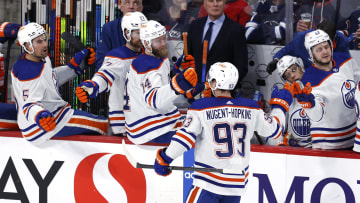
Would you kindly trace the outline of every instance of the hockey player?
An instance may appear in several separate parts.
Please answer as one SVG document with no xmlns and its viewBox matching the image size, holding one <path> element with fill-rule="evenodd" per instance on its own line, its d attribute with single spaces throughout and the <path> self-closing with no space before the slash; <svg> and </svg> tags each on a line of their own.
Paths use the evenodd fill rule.
<svg viewBox="0 0 360 203">
<path fill-rule="evenodd" d="M 324 149 L 340 149 L 349 148 L 353 146 L 357 120 L 354 108 L 354 99 L 355 87 L 360 75 L 360 69 L 354 60 L 350 55 L 340 52 L 333 52 L 333 48 L 332 43 L 328 35 L 323 30 L 316 30 L 307 34 L 305 38 L 305 46 L 311 58 L 313 65 L 308 68 L 303 76 L 302 81 L 305 86 L 302 90 L 297 82 L 295 85 L 295 96 L 304 109 L 310 120 L 311 126 L 310 131 L 312 139 L 312 147 Z"/>
<path fill-rule="evenodd" d="M 139 12 L 127 12 L 122 19 L 121 23 L 122 31 L 126 40 L 126 44 L 112 50 L 107 53 L 103 64 L 97 73 L 93 77 L 91 80 L 87 80 L 79 84 L 79 85 L 76 89 L 76 93 L 79 99 L 82 103 L 86 103 L 89 98 L 95 98 L 98 94 L 106 91 L 110 91 L 109 100 L 109 119 L 113 135 L 122 135 L 125 131 L 125 119 L 123 110 L 124 102 L 124 88 L 126 76 L 132 61 L 141 53 L 142 46 L 139 33 L 141 24 L 144 24 L 147 20 L 143 14 Z"/>
<path fill-rule="evenodd" d="M 168 167 L 171 162 L 186 151 L 195 148 L 195 167 L 211 168 L 242 169 L 246 173 L 241 175 L 220 173 L 200 172 L 195 172 L 193 186 L 187 198 L 187 202 L 239 202 L 241 197 L 244 193 L 248 182 L 250 150 L 250 140 L 256 130 L 262 136 L 276 139 L 282 134 L 285 121 L 285 114 L 291 104 L 293 99 L 289 89 L 284 89 L 280 90 L 274 89 L 271 100 L 272 112 L 270 116 L 264 113 L 257 103 L 251 99 L 243 98 L 232 98 L 230 91 L 236 86 L 238 79 L 238 72 L 235 66 L 227 62 L 219 62 L 212 65 L 209 71 L 209 77 L 208 81 L 215 97 L 209 98 L 203 98 L 195 101 L 188 110 L 186 119 L 183 124 L 181 129 L 177 130 L 168 148 L 158 149 L 154 167 L 156 173 L 165 176 L 169 175 L 171 171 Z"/>
<path fill-rule="evenodd" d="M 14 104 L 4 103 L 0 103 L 0 130 L 10 129 L 17 130 L 19 129 L 17 123 L 17 116 L 16 105 Z M 21 26 L 21 25 L 13 23 L 7 22 L 3 22 L 0 26 L 0 52 L 1 52 L 3 44 L 9 40 L 10 39 L 16 39 L 18 30 Z M 0 91 L 5 85 L 3 86 L 4 81 L 0 79 Z M 4 70 L 0 70 L 0 76 L 5 77 L 5 72 Z M 8 57 L 10 56 L 5 56 Z"/>
<path fill-rule="evenodd" d="M 311 148 L 310 123 L 309 119 L 299 103 L 295 99 L 290 106 L 287 116 L 287 121 L 286 126 L 287 132 L 285 133 L 283 142 L 279 145 L 295 146 L 299 146 L 309 148 Z M 301 58 L 286 55 L 281 58 L 277 64 L 277 71 L 279 75 L 283 82 L 290 82 L 293 86 L 295 82 L 300 82 L 302 78 L 305 71 L 303 63 Z"/>
<path fill-rule="evenodd" d="M 152 142 L 169 143 L 175 127 L 181 116 L 177 108 L 173 103 L 175 99 L 185 93 L 196 85 L 197 81 L 197 76 L 194 68 L 190 68 L 183 66 L 184 71 L 176 75 L 170 80 L 170 65 L 167 57 L 166 38 L 166 34 L 165 27 L 155 21 L 151 20 L 141 26 L 140 31 L 140 38 L 145 49 L 145 54 L 139 55 L 132 63 L 125 82 L 124 110 L 125 116 L 125 125 L 128 137 L 134 144 L 142 144 L 148 142 Z"/>
<path fill-rule="evenodd" d="M 19 127 L 24 138 L 34 144 L 41 144 L 53 137 L 59 137 L 77 134 L 104 134 L 107 130 L 107 119 L 85 112 L 71 109 L 70 104 L 63 100 L 59 94 L 58 87 L 70 79 L 83 72 L 79 65 L 83 60 L 89 51 L 91 53 L 88 62 L 89 66 L 95 62 L 95 54 L 92 48 L 84 49 L 80 52 L 77 52 L 67 66 L 58 67 L 54 69 L 48 56 L 48 40 L 47 35 L 42 26 L 36 23 L 30 23 L 19 29 L 18 38 L 19 43 L 26 52 L 22 53 L 15 64 L 12 71 L 12 84 L 18 111 L 17 117 Z"/>
<path fill-rule="evenodd" d="M 360 114 L 359 104 L 360 102 L 360 81 L 359 83 L 358 81 L 357 86 L 355 93 L 355 109 L 357 120 L 357 122 L 356 127 L 357 125 L 356 131 L 356 135 L 355 137 L 353 150 L 357 152 L 360 152 L 360 116 L 359 118 Z"/>
<path fill-rule="evenodd" d="M 271 74 L 276 68 L 277 63 L 280 58 L 286 55 L 289 55 L 302 58 L 303 63 L 305 69 L 311 66 L 312 62 L 308 53 L 304 45 L 305 37 L 307 33 L 314 31 L 314 29 L 309 29 L 309 30 L 301 32 L 296 33 L 292 41 L 276 53 L 273 57 L 273 61 L 270 62 L 267 67 L 267 72 Z M 325 20 L 319 24 L 318 28 L 326 32 L 332 40 L 334 52 L 342 52 L 350 54 L 349 49 L 349 44 L 347 39 L 345 35 L 341 32 L 336 30 L 335 24 Z"/>
</svg>

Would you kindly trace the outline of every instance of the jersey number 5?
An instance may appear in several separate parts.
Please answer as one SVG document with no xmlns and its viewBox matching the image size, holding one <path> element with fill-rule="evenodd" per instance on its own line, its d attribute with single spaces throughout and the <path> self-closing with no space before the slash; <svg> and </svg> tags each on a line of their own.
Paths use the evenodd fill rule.
<svg viewBox="0 0 360 203">
<path fill-rule="evenodd" d="M 246 124 L 242 123 L 235 123 L 235 125 L 231 126 L 230 124 L 226 123 L 221 123 L 214 125 L 213 130 L 214 141 L 218 144 L 221 145 L 226 145 L 227 149 L 225 150 L 216 150 L 216 155 L 220 158 L 228 158 L 233 156 L 235 152 L 234 147 L 236 146 L 240 146 L 237 150 L 238 154 L 243 157 L 245 156 L 244 148 L 245 148 L 244 143 L 246 132 L 247 127 Z M 234 145 L 233 141 L 238 142 Z"/>
</svg>

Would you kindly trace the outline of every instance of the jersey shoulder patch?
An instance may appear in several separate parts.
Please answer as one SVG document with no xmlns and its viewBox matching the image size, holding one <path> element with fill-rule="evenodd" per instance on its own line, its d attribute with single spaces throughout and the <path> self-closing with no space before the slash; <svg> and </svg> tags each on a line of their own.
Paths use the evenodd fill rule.
<svg viewBox="0 0 360 203">
<path fill-rule="evenodd" d="M 132 64 L 132 68 L 139 74 L 143 74 L 153 70 L 156 70 L 160 68 L 162 64 L 166 59 L 167 58 L 160 58 L 160 59 L 153 56 L 142 54 L 137 57 L 137 58 L 133 60 Z"/>
<path fill-rule="evenodd" d="M 253 108 L 258 109 L 260 108 L 256 101 L 246 98 L 234 98 L 236 99 L 228 98 L 218 98 L 212 97 L 210 98 L 204 98 L 197 100 L 194 102 L 192 104 L 189 108 L 189 109 L 196 110 L 200 110 L 210 108 L 214 108 L 218 107 L 227 106 L 231 107 L 232 106 L 248 108 Z"/>
<path fill-rule="evenodd" d="M 119 58 L 123 60 L 130 59 L 134 58 L 141 54 L 141 52 L 135 52 L 131 50 L 127 47 L 126 46 L 123 46 L 116 48 L 109 51 L 106 55 L 106 57 L 117 58 Z"/>
<path fill-rule="evenodd" d="M 14 64 L 13 71 L 12 69 L 13 74 L 18 80 L 23 81 L 31 80 L 39 77 L 41 74 L 45 66 L 45 63 L 41 62 L 35 62 L 28 60 L 27 61 L 24 57 L 24 53 L 20 55 L 20 56 L 16 63 Z"/>
</svg>

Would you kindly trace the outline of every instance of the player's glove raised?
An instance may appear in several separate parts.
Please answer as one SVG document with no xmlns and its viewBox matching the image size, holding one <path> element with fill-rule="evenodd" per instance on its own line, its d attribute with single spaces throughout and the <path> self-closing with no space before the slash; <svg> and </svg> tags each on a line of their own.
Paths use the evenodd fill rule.
<svg viewBox="0 0 360 203">
<path fill-rule="evenodd" d="M 173 66 L 173 71 L 174 69 L 175 73 L 180 73 L 180 72 L 185 70 L 191 67 L 194 68 L 195 68 L 195 61 L 193 56 L 191 55 L 182 55 L 176 62 Z"/>
<path fill-rule="evenodd" d="M 52 113 L 46 110 L 42 110 L 44 111 L 41 111 L 37 114 L 35 119 L 38 126 L 42 129 L 47 132 L 54 130 L 56 126 L 55 118 L 53 117 Z"/>
<path fill-rule="evenodd" d="M 91 66 L 95 61 L 95 50 L 94 52 L 93 48 L 85 48 L 79 52 L 75 53 L 74 57 L 72 58 L 68 64 L 68 66 L 74 70 L 78 75 L 82 74 L 84 70 L 80 67 L 81 62 L 86 58 L 87 58 L 87 61 L 84 62 Z"/>
<path fill-rule="evenodd" d="M 97 83 L 91 80 L 87 80 L 85 81 L 80 83 L 76 89 L 75 93 L 80 101 L 80 102 L 84 103 L 88 102 L 89 98 L 96 98 L 99 92 L 99 87 Z"/>
<path fill-rule="evenodd" d="M 271 61 L 267 66 L 266 70 L 269 74 L 273 74 L 271 73 L 277 68 L 277 64 L 278 60 L 275 59 Z"/>
<path fill-rule="evenodd" d="M 173 159 L 166 155 L 165 150 L 166 152 L 166 148 L 162 148 L 164 149 L 159 149 L 157 152 L 157 154 L 154 165 L 154 169 L 157 174 L 163 176 L 167 176 L 171 174 L 172 172 L 171 167 L 170 169 L 169 165 L 173 160 Z"/>
<path fill-rule="evenodd" d="M 290 90 L 290 86 L 289 83 L 286 82 L 284 88 L 280 90 L 278 90 L 277 86 L 275 86 L 273 92 L 272 90 L 271 99 L 269 103 L 271 106 L 271 108 L 278 108 L 282 109 L 285 113 L 289 110 L 289 106 L 290 106 L 293 100 L 293 97 Z"/>
<path fill-rule="evenodd" d="M 313 108 L 311 107 L 315 106 L 315 98 L 313 94 L 310 92 L 312 92 L 312 88 L 310 82 L 308 82 L 302 90 L 299 84 L 300 83 L 295 82 L 293 83 L 294 89 L 294 95 L 297 100 L 303 109 L 304 108 Z"/>
<path fill-rule="evenodd" d="M 192 99 L 198 95 L 199 95 L 199 99 L 200 97 L 199 93 L 200 95 L 201 93 L 205 88 L 205 84 L 201 83 L 197 83 L 195 87 L 191 89 L 190 89 L 187 91 L 186 92 L 184 95 L 187 99 Z"/>
<path fill-rule="evenodd" d="M 188 69 L 174 76 L 171 80 L 170 84 L 171 88 L 175 91 L 176 94 L 185 94 L 186 91 L 194 87 L 197 83 L 198 79 L 197 80 L 197 75 L 194 69 L 195 68 L 188 68 Z"/>
<path fill-rule="evenodd" d="M 14 38 L 14 40 L 17 36 L 18 31 L 21 26 L 22 25 L 8 22 L 5 22 L 0 25 L 0 39 L 1 37 L 3 41 L 4 39 L 4 43 L 7 39 Z"/>
</svg>

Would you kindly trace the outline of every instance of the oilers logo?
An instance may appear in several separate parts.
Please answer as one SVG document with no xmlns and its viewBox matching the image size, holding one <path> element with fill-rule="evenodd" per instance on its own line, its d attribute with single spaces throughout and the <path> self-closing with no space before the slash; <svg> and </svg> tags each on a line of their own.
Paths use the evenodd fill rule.
<svg viewBox="0 0 360 203">
<path fill-rule="evenodd" d="M 308 137 L 310 133 L 310 121 L 304 110 L 305 109 L 299 108 L 298 110 L 294 111 L 295 112 L 291 114 L 290 119 L 290 125 L 293 132 L 292 134 L 301 137 Z"/>
<path fill-rule="evenodd" d="M 341 88 L 341 91 L 344 105 L 348 108 L 351 109 L 355 108 L 354 107 L 355 91 L 356 83 L 352 80 L 346 80 L 343 84 Z"/>
</svg>

